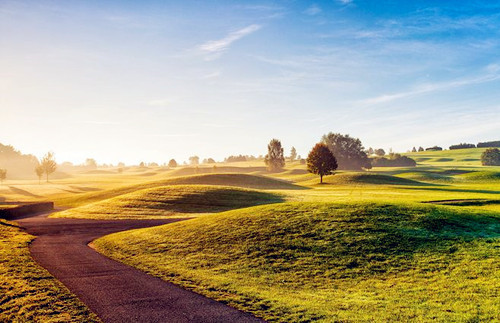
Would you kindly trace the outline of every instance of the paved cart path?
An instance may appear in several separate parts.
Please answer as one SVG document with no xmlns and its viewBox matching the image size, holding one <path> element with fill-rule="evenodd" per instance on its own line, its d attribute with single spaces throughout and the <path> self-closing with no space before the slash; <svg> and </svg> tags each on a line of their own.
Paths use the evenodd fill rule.
<svg viewBox="0 0 500 323">
<path fill-rule="evenodd" d="M 131 267 L 112 260 L 98 253 L 88 246 L 89 242 L 99 237 L 115 232 L 137 228 L 150 227 L 179 221 L 179 219 L 145 220 L 97 220 L 48 218 L 44 215 L 15 220 L 31 234 L 37 237 L 31 245 L 31 253 L 34 259 L 65 285 L 105 322 L 263 322 L 250 315 L 223 304 L 144 273 Z"/>
</svg>

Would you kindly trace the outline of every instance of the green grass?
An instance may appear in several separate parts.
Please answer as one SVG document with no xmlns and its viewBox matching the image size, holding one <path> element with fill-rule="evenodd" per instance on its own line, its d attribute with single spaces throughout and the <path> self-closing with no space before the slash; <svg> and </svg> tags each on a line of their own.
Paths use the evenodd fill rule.
<svg viewBox="0 0 500 323">
<path fill-rule="evenodd" d="M 74 207 L 96 202 L 114 197 L 144 189 L 152 188 L 169 185 L 185 185 L 189 184 L 212 185 L 230 186 L 248 188 L 271 190 L 285 190 L 304 189 L 304 187 L 295 185 L 286 181 L 276 179 L 262 176 L 243 174 L 204 174 L 198 175 L 168 178 L 160 180 L 141 182 L 137 184 L 127 185 L 115 187 L 111 189 L 103 190 L 81 194 L 73 194 L 56 200 L 57 206 Z"/>
<path fill-rule="evenodd" d="M 96 316 L 92 313 L 58 281 L 32 259 L 29 252 L 29 244 L 35 238 L 25 233 L 12 222 L 0 220 L 0 322 L 99 322 Z"/>
<path fill-rule="evenodd" d="M 500 302 L 500 219 L 498 213 L 474 212 L 455 207 L 408 204 L 354 203 L 295 203 L 261 206 L 231 211 L 164 226 L 113 234 L 96 240 L 94 245 L 106 255 L 200 293 L 253 313 L 270 321 L 307 321 L 311 320 L 332 321 L 489 321 L 497 319 Z"/>
<path fill-rule="evenodd" d="M 159 217 L 190 217 L 202 214 L 219 212 L 232 209 L 271 203 L 283 202 L 284 197 L 277 194 L 226 186 L 196 185 L 171 185 L 141 190 L 87 205 L 52 214 L 51 217 L 110 219 L 150 218 Z"/>
</svg>

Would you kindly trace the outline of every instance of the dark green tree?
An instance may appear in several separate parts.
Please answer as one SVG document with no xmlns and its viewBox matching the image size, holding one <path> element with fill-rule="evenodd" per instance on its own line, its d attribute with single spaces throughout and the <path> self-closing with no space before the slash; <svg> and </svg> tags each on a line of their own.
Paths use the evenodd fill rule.
<svg viewBox="0 0 500 323">
<path fill-rule="evenodd" d="M 307 158 L 307 170 L 311 173 L 316 174 L 320 176 L 320 183 L 324 183 L 322 182 L 323 176 L 332 174 L 336 170 L 338 166 L 337 161 L 335 157 L 330 150 L 327 145 L 322 143 L 317 143 L 310 152 Z"/>
<path fill-rule="evenodd" d="M 348 135 L 342 135 L 338 133 L 334 133 L 330 132 L 322 137 L 322 143 L 326 144 L 336 159 L 338 164 L 338 168 L 340 169 L 361 170 L 362 168 L 369 169 L 371 168 L 371 163 L 365 152 L 361 142 L 358 138 L 353 138 Z"/>
<path fill-rule="evenodd" d="M 265 157 L 265 163 L 267 166 L 269 171 L 279 171 L 283 168 L 285 164 L 284 151 L 282 147 L 281 142 L 277 139 L 272 139 L 268 145 L 268 153 Z"/>
<path fill-rule="evenodd" d="M 500 150 L 497 148 L 488 148 L 482 153 L 481 157 L 481 161 L 483 166 L 500 166 Z"/>
</svg>

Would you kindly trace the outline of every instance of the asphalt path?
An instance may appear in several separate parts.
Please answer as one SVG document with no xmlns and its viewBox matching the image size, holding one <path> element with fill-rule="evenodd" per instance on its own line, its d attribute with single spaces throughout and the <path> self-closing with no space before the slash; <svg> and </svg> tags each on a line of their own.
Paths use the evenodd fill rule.
<svg viewBox="0 0 500 323">
<path fill-rule="evenodd" d="M 47 218 L 46 214 L 15 220 L 36 238 L 30 248 L 33 258 L 59 280 L 105 322 L 264 322 L 251 315 L 190 291 L 185 290 L 175 285 L 108 258 L 98 253 L 88 246 L 91 241 L 99 237 L 115 232 L 138 228 L 150 227 L 175 222 L 183 219 L 141 220 L 99 220 Z"/>
</svg>

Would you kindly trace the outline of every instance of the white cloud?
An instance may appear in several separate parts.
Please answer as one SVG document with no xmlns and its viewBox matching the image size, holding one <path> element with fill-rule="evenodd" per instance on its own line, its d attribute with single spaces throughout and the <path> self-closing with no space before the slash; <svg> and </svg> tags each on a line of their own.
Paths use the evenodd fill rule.
<svg viewBox="0 0 500 323">
<path fill-rule="evenodd" d="M 463 79 L 446 82 L 425 84 L 408 91 L 404 92 L 397 93 L 391 94 L 386 94 L 371 98 L 365 99 L 358 102 L 360 103 L 370 105 L 390 102 L 395 100 L 413 96 L 423 94 L 429 93 L 437 91 L 443 91 L 463 86 L 478 84 L 499 80 L 500 78 L 500 74 L 496 73 L 488 73 L 488 74 L 474 78 Z"/>
<path fill-rule="evenodd" d="M 313 4 L 304 11 L 305 14 L 313 16 L 318 14 L 322 12 L 322 9 L 318 6 L 319 5 Z"/>
<path fill-rule="evenodd" d="M 353 1 L 354 0 L 340 0 L 338 1 L 345 5 L 351 4 Z"/>
<path fill-rule="evenodd" d="M 200 49 L 207 53 L 212 54 L 221 53 L 228 49 L 232 43 L 238 40 L 259 30 L 262 26 L 255 24 L 251 25 L 237 31 L 230 33 L 225 37 L 221 39 L 217 40 L 209 41 L 201 45 Z"/>
</svg>

